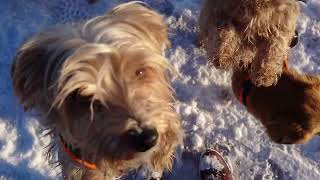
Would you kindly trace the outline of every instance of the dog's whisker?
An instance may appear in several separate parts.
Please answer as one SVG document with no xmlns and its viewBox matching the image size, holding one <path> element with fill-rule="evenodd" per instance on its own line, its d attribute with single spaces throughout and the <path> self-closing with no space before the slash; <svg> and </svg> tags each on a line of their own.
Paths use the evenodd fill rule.
<svg viewBox="0 0 320 180">
<path fill-rule="evenodd" d="M 60 164 L 60 162 L 58 161 L 52 161 L 50 162 L 49 160 L 49 164 L 51 167 L 51 169 L 55 169 L 54 166 L 58 165 L 56 164 Z"/>
<path fill-rule="evenodd" d="M 50 164 L 51 165 L 53 170 L 58 169 L 56 168 L 62 167 L 62 164 L 58 161 L 56 161 Z"/>
<path fill-rule="evenodd" d="M 52 143 L 49 144 L 49 145 L 45 147 L 46 148 L 44 149 L 49 148 L 46 153 L 46 158 L 47 160 L 51 159 L 53 150 L 56 148 L 56 144 Z"/>
<path fill-rule="evenodd" d="M 48 130 L 50 129 L 46 130 L 43 131 L 49 131 L 45 133 L 40 137 L 43 138 L 48 136 L 52 137 L 53 133 L 54 134 L 53 130 Z"/>
<path fill-rule="evenodd" d="M 62 170 L 56 174 L 56 176 L 60 176 L 63 177 L 63 171 Z"/>
</svg>

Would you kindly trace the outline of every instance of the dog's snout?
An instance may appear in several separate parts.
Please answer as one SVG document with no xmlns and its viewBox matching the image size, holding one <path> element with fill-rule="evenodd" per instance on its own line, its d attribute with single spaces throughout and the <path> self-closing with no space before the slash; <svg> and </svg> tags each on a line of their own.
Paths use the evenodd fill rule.
<svg viewBox="0 0 320 180">
<path fill-rule="evenodd" d="M 146 128 L 138 129 L 134 128 L 136 129 L 130 129 L 128 132 L 128 136 L 129 142 L 134 149 L 139 152 L 144 152 L 150 149 L 157 144 L 158 136 L 159 136 L 157 130 L 153 128 Z"/>
</svg>

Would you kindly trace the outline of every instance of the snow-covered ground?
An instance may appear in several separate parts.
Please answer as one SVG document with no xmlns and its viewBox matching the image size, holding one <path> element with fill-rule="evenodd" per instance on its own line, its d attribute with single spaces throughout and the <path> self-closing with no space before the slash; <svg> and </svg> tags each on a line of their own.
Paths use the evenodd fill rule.
<svg viewBox="0 0 320 180">
<path fill-rule="evenodd" d="M 178 155 L 172 173 L 166 175 L 165 179 L 197 179 L 197 161 L 194 153 L 208 147 L 213 147 L 221 151 L 231 164 L 236 179 L 290 179 L 302 180 L 306 179 L 315 180 L 320 179 L 320 137 L 316 137 L 307 144 L 303 145 L 278 145 L 271 142 L 260 123 L 246 112 L 245 108 L 236 101 L 230 89 L 230 72 L 219 71 L 207 65 L 204 51 L 197 47 L 197 20 L 200 9 L 201 0 L 146 0 L 151 6 L 166 15 L 168 24 L 170 28 L 170 36 L 172 43 L 172 47 L 166 54 L 179 73 L 173 82 L 179 102 L 176 108 L 182 116 L 184 129 L 186 133 L 185 148 L 189 152 Z M 0 0 L 0 144 L 0 179 L 37 179 L 58 179 L 59 168 L 54 169 L 47 164 L 45 157 L 45 147 L 50 140 L 46 137 L 41 137 L 40 127 L 36 120 L 22 110 L 13 94 L 10 76 L 10 65 L 16 51 L 20 44 L 34 33 L 52 24 L 77 21 L 103 13 L 108 9 L 126 0 L 99 0 L 94 4 L 88 4 L 86 0 Z M 300 3 L 302 12 L 299 19 L 298 29 L 300 36 L 299 44 L 292 50 L 290 65 L 304 73 L 320 74 L 320 0 L 308 0 L 307 4 Z"/>
</svg>

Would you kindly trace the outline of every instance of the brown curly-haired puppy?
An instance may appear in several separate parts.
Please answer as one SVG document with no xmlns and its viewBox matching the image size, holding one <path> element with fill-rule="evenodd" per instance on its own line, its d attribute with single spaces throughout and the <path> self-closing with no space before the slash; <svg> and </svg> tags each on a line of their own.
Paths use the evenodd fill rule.
<svg viewBox="0 0 320 180">
<path fill-rule="evenodd" d="M 261 86 L 259 87 L 253 85 L 249 80 L 247 72 L 239 70 L 234 71 L 232 78 L 232 88 L 239 101 L 246 106 L 248 111 L 261 121 L 266 128 L 268 134 L 272 140 L 278 143 L 288 144 L 299 143 L 304 143 L 311 139 L 316 134 L 320 132 L 320 77 L 300 74 L 292 69 L 284 68 L 281 77 L 275 86 L 265 87 Z"/>
<path fill-rule="evenodd" d="M 232 69 L 238 67 L 247 69 L 249 64 L 253 64 L 250 69 L 250 77 L 255 85 L 260 86 L 268 86 L 275 85 L 282 71 L 282 67 L 287 55 L 288 47 L 295 32 L 296 23 L 299 12 L 299 7 L 296 0 L 236 0 L 205 0 L 199 21 L 200 25 L 200 42 L 207 50 L 208 57 L 215 67 L 222 69 Z"/>
</svg>

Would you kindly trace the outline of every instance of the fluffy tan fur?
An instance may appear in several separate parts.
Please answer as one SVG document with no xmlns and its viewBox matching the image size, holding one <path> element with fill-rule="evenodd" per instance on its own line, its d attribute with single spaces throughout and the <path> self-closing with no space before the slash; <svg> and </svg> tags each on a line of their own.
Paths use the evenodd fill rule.
<svg viewBox="0 0 320 180">
<path fill-rule="evenodd" d="M 239 67 L 245 69 L 249 67 L 248 65 L 252 64 L 250 71 L 250 76 L 255 85 L 260 86 L 268 86 L 275 85 L 282 72 L 282 67 L 287 55 L 289 49 L 289 45 L 294 34 L 297 19 L 299 12 L 299 8 L 296 0 L 205 0 L 203 6 L 199 21 L 200 25 L 200 40 L 207 50 L 208 58 L 215 67 L 223 69 L 231 69 Z"/>
<path fill-rule="evenodd" d="M 112 179 L 119 176 L 128 171 L 142 166 L 146 166 L 155 171 L 161 172 L 171 168 L 173 156 L 177 146 L 182 142 L 183 133 L 180 124 L 180 120 L 173 107 L 175 101 L 169 79 L 171 67 L 163 55 L 163 49 L 168 47 L 167 29 L 162 16 L 138 3 L 134 2 L 120 5 L 111 10 L 108 14 L 93 18 L 83 23 L 53 27 L 38 34 L 22 45 L 18 52 L 12 67 L 12 75 L 14 90 L 20 101 L 26 109 L 35 109 L 41 112 L 46 117 L 40 122 L 45 126 L 51 129 L 54 137 L 63 136 L 66 141 L 81 149 L 81 155 L 97 164 L 98 170 L 88 170 L 84 168 L 75 166 L 62 150 L 59 154 L 63 173 L 66 179 Z M 159 137 L 155 146 L 145 152 L 137 152 L 131 148 L 125 134 L 131 128 L 153 127 L 158 132 Z"/>
<path fill-rule="evenodd" d="M 259 87 L 253 86 L 249 92 L 249 98 L 247 104 L 247 110 L 263 123 L 266 128 L 268 134 L 272 140 L 278 143 L 290 144 L 297 143 L 304 143 L 308 141 L 316 134 L 320 132 L 320 110 L 319 106 L 320 102 L 320 77 L 318 76 L 302 75 L 292 69 L 284 68 L 283 73 L 277 84 L 278 85 L 267 87 Z M 248 76 L 248 72 L 238 70 L 234 72 L 232 79 L 232 87 L 235 95 L 239 97 L 244 84 Z"/>
</svg>

